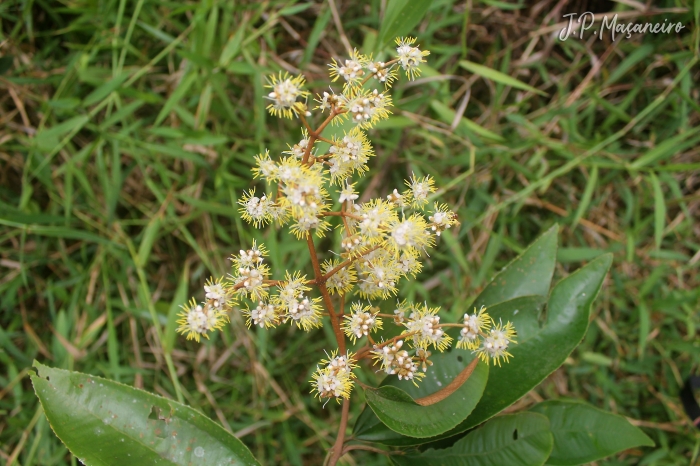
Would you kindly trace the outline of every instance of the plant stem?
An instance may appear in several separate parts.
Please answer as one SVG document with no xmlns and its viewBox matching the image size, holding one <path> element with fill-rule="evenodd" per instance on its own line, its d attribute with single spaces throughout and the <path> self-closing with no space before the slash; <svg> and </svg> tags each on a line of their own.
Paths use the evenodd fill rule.
<svg viewBox="0 0 700 466">
<path fill-rule="evenodd" d="M 311 151 L 316 141 L 321 137 L 320 135 L 323 130 L 332 120 L 337 115 L 344 112 L 339 112 L 333 107 L 329 115 L 323 123 L 314 131 L 310 129 L 310 127 L 304 118 L 302 118 L 302 121 L 307 128 L 309 132 L 309 142 L 303 155 L 302 164 L 308 164 Z"/>
<path fill-rule="evenodd" d="M 337 462 L 343 454 L 343 448 L 345 440 L 345 435 L 347 426 L 350 402 L 350 399 L 344 399 L 341 414 L 341 419 L 339 428 L 335 443 L 332 449 L 332 453 L 328 465 L 331 466 L 335 466 Z"/>
<path fill-rule="evenodd" d="M 315 284 L 318 288 L 322 296 L 325 307 L 329 314 L 331 320 L 331 324 L 338 343 L 339 353 L 342 355 L 346 353 L 346 348 L 344 336 L 339 324 L 338 316 L 335 312 L 330 295 L 326 286 L 326 280 L 321 272 L 320 265 L 311 234 L 307 234 L 307 243 L 315 276 Z"/>
<path fill-rule="evenodd" d="M 365 251 L 360 255 L 353 258 L 347 260 L 343 262 L 329 271 L 329 272 L 322 276 L 324 283 L 333 275 L 356 260 L 369 253 L 381 247 L 381 245 L 377 245 Z"/>
<path fill-rule="evenodd" d="M 358 220 L 362 220 L 362 217 L 343 211 L 334 211 L 330 212 L 325 212 L 319 215 L 326 217 L 324 216 L 339 216 L 352 218 Z"/>
</svg>

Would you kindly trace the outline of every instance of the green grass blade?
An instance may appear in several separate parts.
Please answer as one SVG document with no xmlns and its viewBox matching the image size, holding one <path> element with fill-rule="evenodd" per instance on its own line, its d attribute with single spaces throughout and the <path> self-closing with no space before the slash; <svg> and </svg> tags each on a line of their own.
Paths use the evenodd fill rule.
<svg viewBox="0 0 700 466">
<path fill-rule="evenodd" d="M 598 179 L 598 174 L 599 172 L 597 164 L 592 169 L 583 194 L 580 201 L 571 224 L 572 228 L 576 226 L 580 220 L 585 214 L 590 204 L 593 193 L 597 185 Z"/>
<path fill-rule="evenodd" d="M 546 93 L 537 89 L 501 72 L 488 67 L 465 60 L 461 60 L 459 63 L 460 66 L 470 72 L 478 75 L 490 80 L 519 89 L 524 90 L 546 96 Z"/>
<path fill-rule="evenodd" d="M 388 44 L 395 38 L 409 34 L 421 20 L 425 15 L 431 5 L 432 0 L 389 0 L 387 6 L 384 18 L 381 25 L 377 45 L 380 49 Z"/>
<path fill-rule="evenodd" d="M 650 173 L 649 178 L 653 190 L 654 204 L 654 237 L 656 248 L 659 249 L 663 238 L 664 232 L 666 213 L 666 205 L 661 185 L 657 177 L 654 173 Z"/>
</svg>

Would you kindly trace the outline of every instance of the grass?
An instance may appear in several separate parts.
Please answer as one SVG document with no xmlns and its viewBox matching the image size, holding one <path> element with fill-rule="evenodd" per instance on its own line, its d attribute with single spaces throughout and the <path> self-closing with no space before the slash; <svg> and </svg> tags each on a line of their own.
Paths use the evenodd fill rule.
<svg viewBox="0 0 700 466">
<path fill-rule="evenodd" d="M 384 1 L 330 3 L 121 0 L 59 2 L 6 0 L 0 4 L 0 365 L 0 463 L 31 465 L 77 464 L 49 429 L 27 376 L 32 360 L 103 376 L 188 402 L 237 434 L 264 464 L 318 464 L 333 441 L 340 410 L 312 401 L 307 381 L 322 349 L 334 347 L 331 331 L 304 334 L 284 327 L 271 332 L 247 331 L 240 319 L 202 346 L 175 335 L 174 317 L 179 305 L 199 290 L 207 276 L 225 273 L 228 256 L 257 237 L 270 248 L 273 270 L 309 268 L 305 245 L 274 229 L 255 231 L 241 223 L 234 201 L 250 185 L 252 157 L 266 148 L 276 154 L 300 138 L 296 124 L 266 116 L 263 85 L 266 73 L 302 70 L 316 93 L 328 86 L 325 64 L 345 54 L 343 40 L 366 51 L 374 49 Z M 436 0 L 413 32 L 431 53 L 423 81 L 395 87 L 396 116 L 370 135 L 377 151 L 373 173 L 362 187 L 365 196 L 387 193 L 410 173 L 431 174 L 444 189 L 442 200 L 458 207 L 462 228 L 442 241 L 419 280 L 401 291 L 406 298 L 424 299 L 458 316 L 495 272 L 551 224 L 561 224 L 558 274 L 560 278 L 604 251 L 614 252 L 614 266 L 596 303 L 588 335 L 565 365 L 514 406 L 520 410 L 543 398 L 579 397 L 607 410 L 628 416 L 656 441 L 657 447 L 628 451 L 601 464 L 677 465 L 698 462 L 700 434 L 683 413 L 678 394 L 683 380 L 700 365 L 700 126 L 697 1 L 654 2 L 670 10 L 649 18 L 684 23 L 681 33 L 636 35 L 618 40 L 556 40 L 552 32 L 567 8 L 554 12 L 557 2 L 544 0 L 538 4 Z M 636 11 L 622 3 L 590 1 L 570 11 Z M 348 464 L 386 464 L 384 458 L 358 451 Z M 494 69 L 531 87 L 518 87 L 497 78 Z M 342 31 L 332 16 L 337 7 Z M 350 424 L 360 412 L 355 404 Z"/>
</svg>

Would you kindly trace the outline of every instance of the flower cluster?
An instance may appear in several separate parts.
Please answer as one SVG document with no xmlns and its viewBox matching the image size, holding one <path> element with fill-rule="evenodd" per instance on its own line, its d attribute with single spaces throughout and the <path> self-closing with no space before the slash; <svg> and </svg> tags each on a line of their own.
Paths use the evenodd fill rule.
<svg viewBox="0 0 700 466">
<path fill-rule="evenodd" d="M 353 381 L 355 374 L 351 371 L 358 367 L 354 358 L 354 354 L 349 352 L 345 355 L 339 356 L 334 352 L 329 359 L 321 361 L 322 366 L 318 366 L 312 377 L 312 392 L 316 392 L 316 395 L 320 400 L 334 398 L 339 402 L 341 398 L 348 399 L 353 387 Z"/>
<path fill-rule="evenodd" d="M 369 335 L 377 330 L 382 328 L 382 319 L 378 317 L 379 311 L 374 310 L 357 302 L 353 303 L 350 315 L 344 316 L 343 329 L 346 335 L 355 342 L 358 339 Z"/>
<path fill-rule="evenodd" d="M 210 304 L 209 300 L 199 305 L 193 297 L 190 302 L 182 306 L 183 310 L 179 315 L 177 322 L 179 326 L 178 330 L 187 336 L 187 339 L 194 339 L 199 343 L 201 335 L 208 339 L 208 332 L 221 329 L 228 320 L 226 312 Z"/>
<path fill-rule="evenodd" d="M 396 298 L 402 282 L 421 272 L 423 259 L 444 231 L 459 225 L 458 217 L 447 205 L 431 201 L 438 191 L 432 176 L 412 173 L 403 187 L 391 187 L 386 195 L 361 201 L 356 179 L 366 174 L 374 151 L 366 132 L 378 122 L 389 117 L 392 101 L 389 91 L 402 68 L 409 79 L 415 79 L 429 52 L 420 50 L 412 38 L 397 39 L 396 55 L 388 61 L 377 61 L 354 50 L 347 59 L 331 61 L 330 79 L 343 81 L 342 93 L 326 92 L 316 95 L 317 112 L 324 120 L 314 128 L 308 123 L 314 116 L 307 105 L 308 91 L 304 90 L 305 78 L 280 74 L 269 78 L 268 110 L 274 115 L 289 118 L 298 117 L 302 124 L 300 139 L 275 157 L 268 150 L 256 156 L 252 175 L 266 187 L 259 195 L 255 187 L 245 191 L 238 201 L 240 216 L 258 229 L 271 223 L 287 228 L 296 238 L 307 242 L 313 269 L 313 279 L 299 271 L 274 274 L 266 262 L 267 250 L 256 243 L 232 257 L 232 274 L 205 285 L 206 301 L 199 306 L 194 300 L 182 309 L 179 331 L 196 340 L 223 326 L 229 312 L 240 307 L 248 327 L 272 328 L 287 323 L 308 332 L 330 322 L 340 349 L 319 364 L 311 382 L 319 400 L 349 398 L 353 385 L 353 370 L 361 359 L 372 358 L 381 371 L 415 383 L 421 380 L 430 364 L 431 350 L 445 351 L 454 341 L 445 327 L 460 327 L 456 347 L 476 352 L 485 361 L 509 361 L 508 346 L 514 342 L 515 331 L 510 323 L 496 325 L 484 310 L 465 315 L 462 323 L 442 323 L 438 307 L 401 302 L 393 314 L 382 314 L 374 301 Z M 332 257 L 320 262 L 312 236 L 323 236 L 333 227 L 339 234 Z M 387 340 L 376 336 L 387 320 L 401 327 L 402 334 Z M 323 130 L 344 120 L 352 122 L 348 131 L 323 138 Z M 364 339 L 368 343 L 355 354 L 345 351 L 345 338 L 354 344 Z M 356 299 L 345 313 L 346 300 Z"/>
<path fill-rule="evenodd" d="M 381 366 L 379 367 L 388 374 L 395 374 L 401 380 L 419 380 L 423 378 L 425 374 L 419 371 L 418 361 L 418 357 L 409 355 L 408 351 L 401 349 L 403 346 L 403 340 L 399 340 L 392 344 L 387 344 L 383 346 L 377 346 L 372 352 L 375 362 Z"/>
</svg>

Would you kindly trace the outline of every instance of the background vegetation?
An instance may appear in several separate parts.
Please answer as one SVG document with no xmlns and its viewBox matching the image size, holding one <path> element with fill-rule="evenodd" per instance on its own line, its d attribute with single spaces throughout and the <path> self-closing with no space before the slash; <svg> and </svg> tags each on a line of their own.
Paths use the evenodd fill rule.
<svg viewBox="0 0 700 466">
<path fill-rule="evenodd" d="M 175 367 L 185 400 L 237 434 L 264 464 L 319 464 L 334 438 L 339 408 L 311 401 L 308 381 L 321 352 L 335 346 L 330 332 L 303 333 L 287 326 L 273 331 L 246 330 L 239 316 L 223 333 L 200 345 L 175 335 L 174 315 L 190 294 L 199 294 L 205 278 L 227 271 L 227 257 L 258 237 L 270 248 L 273 270 L 307 268 L 305 246 L 279 230 L 256 231 L 242 224 L 234 204 L 243 189 L 250 187 L 252 157 L 266 148 L 276 154 L 301 138 L 297 124 L 265 115 L 264 76 L 277 70 L 302 71 L 316 93 L 328 87 L 326 62 L 346 55 L 346 44 L 373 51 L 386 1 L 363 2 L 99 0 L 4 0 L 0 8 L 0 463 L 31 465 L 77 464 L 49 429 L 27 376 L 32 360 L 103 376 L 170 397 L 176 396 L 166 365 Z M 405 297 L 440 305 L 455 319 L 498 269 L 553 223 L 560 222 L 559 278 L 606 250 L 615 254 L 613 268 L 596 303 L 588 335 L 566 364 L 512 408 L 517 411 L 545 398 L 577 397 L 630 418 L 656 441 L 657 447 L 628 451 L 604 464 L 679 465 L 698 461 L 700 433 L 684 415 L 677 395 L 685 377 L 700 365 L 700 89 L 698 1 L 653 1 L 663 12 L 645 17 L 650 1 L 523 2 L 434 0 L 414 33 L 431 53 L 424 79 L 395 86 L 396 115 L 370 134 L 377 152 L 373 174 L 361 189 L 364 198 L 389 192 L 413 171 L 434 176 L 463 222 L 461 229 L 445 236 L 416 283 L 406 289 Z M 555 39 L 565 12 L 621 12 L 625 21 L 681 21 L 686 27 L 680 33 L 635 35 L 628 39 Z M 536 89 L 513 87 L 488 77 L 489 72 L 459 65 L 464 59 L 502 72 Z M 354 451 L 348 464 L 386 464 L 385 458 Z M 154 320 L 164 325 L 162 342 L 154 330 Z M 329 239 L 321 249 L 338 249 Z M 351 425 L 361 406 L 355 403 Z"/>
</svg>

